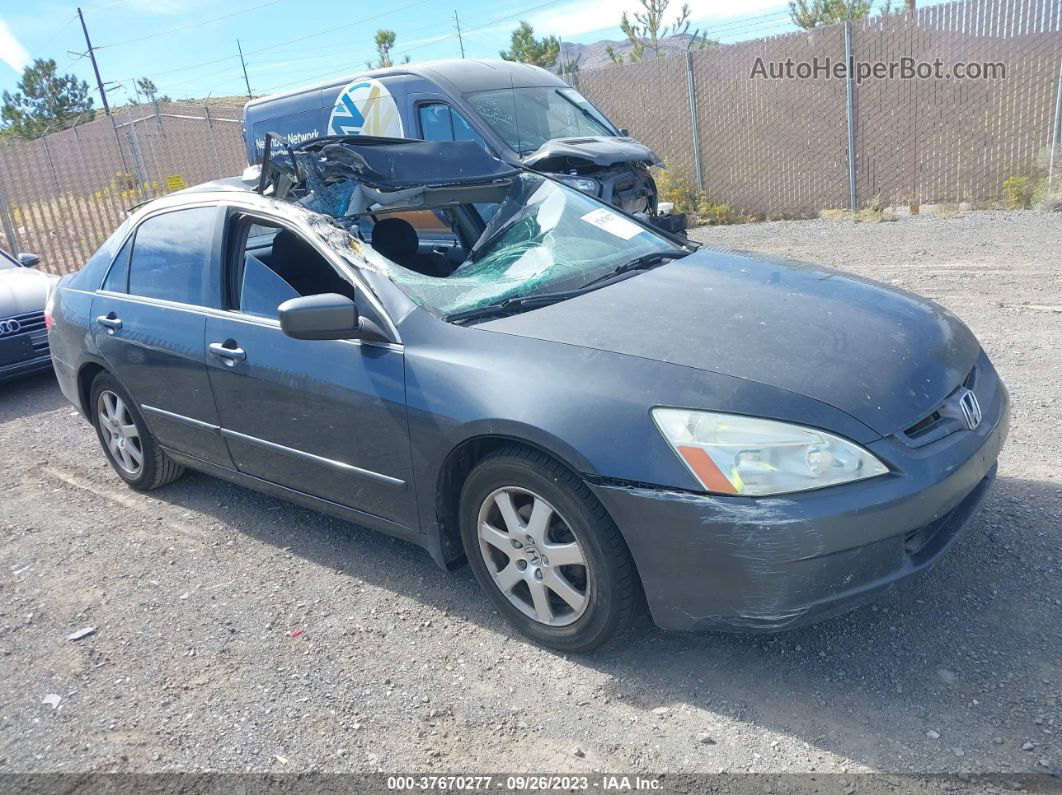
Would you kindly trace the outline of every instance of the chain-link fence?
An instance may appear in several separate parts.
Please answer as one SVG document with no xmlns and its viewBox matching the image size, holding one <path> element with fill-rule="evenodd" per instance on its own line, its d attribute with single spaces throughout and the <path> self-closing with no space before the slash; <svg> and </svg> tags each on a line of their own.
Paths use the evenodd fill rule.
<svg viewBox="0 0 1062 795">
<path fill-rule="evenodd" d="M 676 173 L 704 189 L 712 201 L 727 203 L 738 211 L 770 217 L 797 216 L 879 200 L 889 204 L 995 200 L 1009 177 L 1035 178 L 1051 169 L 1062 185 L 1062 152 L 1057 145 L 1062 122 L 1062 3 L 1057 0 L 959 0 L 920 10 L 691 52 L 686 55 L 579 73 L 576 85 L 609 116 L 659 153 Z M 135 203 L 203 181 L 240 173 L 246 164 L 240 108 L 166 103 L 122 108 L 113 116 L 0 149 L 0 220 L 6 249 L 37 252 L 52 273 L 77 269 Z M 861 70 L 894 70 L 906 62 L 917 65 L 940 63 L 946 74 L 856 78 Z M 995 70 L 988 77 L 956 79 L 958 65 Z M 854 68 L 851 81 L 836 75 L 849 47 Z"/>
<path fill-rule="evenodd" d="M 0 149 L 0 223 L 3 233 L 3 246 L 10 251 L 30 251 L 42 256 L 42 268 L 58 274 L 76 270 L 124 218 L 129 206 L 208 180 L 239 174 L 246 165 L 241 109 L 177 103 L 126 106 L 107 117 L 28 141 L 16 141 Z"/>
<path fill-rule="evenodd" d="M 861 206 L 876 200 L 891 204 L 996 200 L 1004 194 L 1003 183 L 1010 176 L 1038 180 L 1062 158 L 1058 145 L 1062 123 L 1062 4 L 1057 0 L 959 0 L 917 10 L 692 52 L 688 56 L 580 73 L 576 86 L 611 119 L 659 153 L 677 173 L 703 188 L 712 201 L 727 203 L 739 211 L 770 217 L 802 216 L 829 208 Z M 854 65 L 850 101 L 848 81 L 833 70 L 846 63 L 846 36 Z M 1052 168 L 1055 183 L 1059 185 L 1062 162 Z"/>
</svg>

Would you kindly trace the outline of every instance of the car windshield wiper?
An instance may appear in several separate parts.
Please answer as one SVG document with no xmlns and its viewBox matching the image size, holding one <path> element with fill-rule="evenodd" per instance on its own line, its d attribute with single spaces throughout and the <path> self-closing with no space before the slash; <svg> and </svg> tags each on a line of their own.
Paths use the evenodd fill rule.
<svg viewBox="0 0 1062 795">
<path fill-rule="evenodd" d="M 512 297 L 478 307 L 450 314 L 443 318 L 449 322 L 461 323 L 476 319 L 505 316 L 525 309 L 538 308 L 581 295 L 622 274 L 650 268 L 669 260 L 683 257 L 692 252 L 681 249 L 673 249 L 645 254 L 623 264 L 579 287 L 571 290 L 551 292 L 519 297 Z"/>
<path fill-rule="evenodd" d="M 519 297 L 512 297 L 478 307 L 446 315 L 443 319 L 449 322 L 463 323 L 475 319 L 504 316 L 523 309 L 536 308 L 571 298 L 584 292 L 583 287 L 575 290 L 559 291 Z"/>
<path fill-rule="evenodd" d="M 670 249 L 661 251 L 653 252 L 642 255 L 622 264 L 584 284 L 579 290 L 583 290 L 599 285 L 623 274 L 641 270 L 646 270 L 671 260 L 678 259 L 686 256 L 693 252 L 683 249 Z"/>
</svg>

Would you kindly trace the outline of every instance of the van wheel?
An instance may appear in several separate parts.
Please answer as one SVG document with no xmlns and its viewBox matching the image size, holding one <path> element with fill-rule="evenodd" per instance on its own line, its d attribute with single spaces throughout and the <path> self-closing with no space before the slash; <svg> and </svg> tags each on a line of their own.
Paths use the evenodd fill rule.
<svg viewBox="0 0 1062 795">
<path fill-rule="evenodd" d="M 491 454 L 476 466 L 463 484 L 460 507 L 462 538 L 466 555 L 481 587 L 506 618 L 523 634 L 542 645 L 565 652 L 588 652 L 627 632 L 639 597 L 639 582 L 629 551 L 611 518 L 576 475 L 544 454 L 514 445 Z"/>
<path fill-rule="evenodd" d="M 107 459 L 119 476 L 132 488 L 143 491 L 151 490 L 173 482 L 184 473 L 184 468 L 170 459 L 162 450 L 148 428 L 137 406 L 122 386 L 106 372 L 100 372 L 93 381 L 90 393 L 93 423 Z"/>
</svg>

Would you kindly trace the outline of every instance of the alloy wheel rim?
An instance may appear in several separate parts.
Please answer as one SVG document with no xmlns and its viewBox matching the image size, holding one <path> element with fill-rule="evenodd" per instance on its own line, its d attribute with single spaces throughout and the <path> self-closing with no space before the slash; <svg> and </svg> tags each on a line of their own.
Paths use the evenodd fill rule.
<svg viewBox="0 0 1062 795">
<path fill-rule="evenodd" d="M 482 557 L 495 584 L 512 605 L 536 622 L 555 627 L 571 625 L 582 616 L 589 604 L 591 572 L 581 545 L 567 522 L 548 501 L 531 491 L 517 487 L 503 487 L 492 492 L 482 503 L 477 520 L 478 535 Z"/>
<path fill-rule="evenodd" d="M 144 460 L 143 448 L 139 432 L 134 420 L 122 398 L 112 391 L 103 390 L 98 397 L 97 414 L 105 444 L 113 460 L 124 472 L 132 477 L 136 477 L 142 472 Z"/>
</svg>

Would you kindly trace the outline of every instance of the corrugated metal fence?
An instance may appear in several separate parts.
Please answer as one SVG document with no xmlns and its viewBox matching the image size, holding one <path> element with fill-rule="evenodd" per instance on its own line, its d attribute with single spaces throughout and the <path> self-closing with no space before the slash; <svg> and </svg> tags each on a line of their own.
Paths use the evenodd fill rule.
<svg viewBox="0 0 1062 795">
<path fill-rule="evenodd" d="M 916 11 L 854 22 L 849 30 L 856 68 L 940 62 L 947 75 L 924 78 L 873 77 L 853 84 L 851 113 L 854 163 L 849 163 L 847 86 L 843 77 L 801 76 L 802 65 L 844 64 L 845 24 L 697 51 L 688 55 L 580 73 L 577 86 L 612 119 L 656 150 L 677 172 L 701 184 L 711 199 L 744 212 L 771 217 L 799 216 L 848 205 L 853 188 L 859 206 L 877 198 L 891 204 L 993 200 L 1002 196 L 1004 180 L 1010 176 L 1041 177 L 1052 143 L 1058 140 L 1062 103 L 1062 3 L 1057 0 L 960 0 Z M 0 149 L 0 220 L 6 248 L 39 253 L 49 271 L 75 270 L 123 218 L 127 206 L 188 185 L 241 172 L 245 164 L 239 109 L 174 103 L 124 108 L 111 117 Z M 953 74 L 957 65 L 1002 65 L 1006 76 L 959 79 Z M 752 75 L 758 58 L 766 71 L 789 62 L 793 78 L 771 79 Z M 1062 150 L 1055 166 L 1056 184 L 1062 183 Z"/>
</svg>

